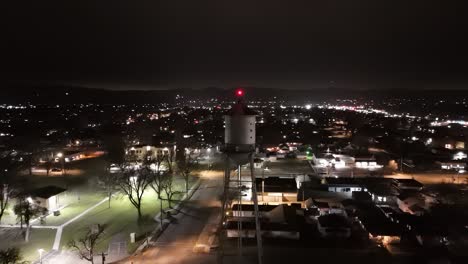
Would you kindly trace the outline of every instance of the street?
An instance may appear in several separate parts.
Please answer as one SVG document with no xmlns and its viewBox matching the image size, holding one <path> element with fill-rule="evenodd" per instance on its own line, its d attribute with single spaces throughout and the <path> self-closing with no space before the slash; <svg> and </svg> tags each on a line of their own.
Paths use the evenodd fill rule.
<svg viewBox="0 0 468 264">
<path fill-rule="evenodd" d="M 424 184 L 434 184 L 447 183 L 462 184 L 466 184 L 468 179 L 468 175 L 455 173 L 451 174 L 435 173 L 410 173 L 412 174 L 404 173 L 398 173 L 391 175 L 385 175 L 385 177 L 396 178 L 394 179 L 403 178 L 401 179 L 408 178 L 413 178 L 418 181 Z"/>
<path fill-rule="evenodd" d="M 194 253 L 194 248 L 199 238 L 207 235 L 202 233 L 209 217 L 220 211 L 220 205 L 219 198 L 222 192 L 222 173 L 210 171 L 202 174 L 200 188 L 195 192 L 190 200 L 180 207 L 181 212 L 175 215 L 171 223 L 158 239 L 156 240 L 155 245 L 151 247 L 139 254 L 120 261 L 115 263 L 128 264 L 132 263 L 134 264 L 157 263 L 165 264 L 200 263 L 216 263 L 216 253 Z"/>
</svg>

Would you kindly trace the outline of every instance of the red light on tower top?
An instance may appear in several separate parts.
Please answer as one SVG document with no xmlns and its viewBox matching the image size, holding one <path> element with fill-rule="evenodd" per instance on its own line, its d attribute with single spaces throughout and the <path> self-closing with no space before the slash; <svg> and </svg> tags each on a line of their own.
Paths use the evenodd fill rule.
<svg viewBox="0 0 468 264">
<path fill-rule="evenodd" d="M 244 91 L 242 89 L 238 89 L 236 90 L 236 94 L 238 97 L 242 97 L 244 95 Z"/>
</svg>

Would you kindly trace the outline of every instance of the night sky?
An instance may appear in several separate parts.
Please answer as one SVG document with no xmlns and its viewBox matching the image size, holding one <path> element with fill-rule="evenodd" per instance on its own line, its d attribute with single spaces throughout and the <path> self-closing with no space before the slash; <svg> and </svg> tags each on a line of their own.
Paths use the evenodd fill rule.
<svg viewBox="0 0 468 264">
<path fill-rule="evenodd" d="M 5 82 L 33 82 L 66 83 L 115 89 L 155 89 L 205 87 L 210 86 L 227 87 L 240 85 L 292 89 L 313 89 L 331 86 L 348 89 L 415 88 L 445 88 L 468 89 L 468 62 L 467 19 L 466 10 L 455 1 L 397 1 L 271 0 L 267 1 L 251 0 L 226 0 L 109 1 L 32 1 L 28 4 L 18 1 L 3 7 L 6 29 L 2 33 L 2 60 Z"/>
</svg>

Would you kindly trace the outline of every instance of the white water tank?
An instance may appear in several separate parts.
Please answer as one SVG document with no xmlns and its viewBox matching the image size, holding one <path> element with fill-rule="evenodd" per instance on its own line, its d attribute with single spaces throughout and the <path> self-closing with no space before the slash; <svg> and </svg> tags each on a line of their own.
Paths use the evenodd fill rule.
<svg viewBox="0 0 468 264">
<path fill-rule="evenodd" d="M 255 145 L 255 123 L 256 119 L 255 115 L 225 115 L 225 144 L 240 145 Z"/>
<path fill-rule="evenodd" d="M 225 115 L 225 145 L 227 151 L 238 152 L 250 152 L 255 150 L 255 139 L 256 133 L 255 131 L 256 113 L 248 108 L 240 99 Z"/>
</svg>

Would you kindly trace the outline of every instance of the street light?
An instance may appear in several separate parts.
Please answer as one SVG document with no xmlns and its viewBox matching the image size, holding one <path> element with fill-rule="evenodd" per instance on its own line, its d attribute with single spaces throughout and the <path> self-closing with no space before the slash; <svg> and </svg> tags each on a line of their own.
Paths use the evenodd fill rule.
<svg viewBox="0 0 468 264">
<path fill-rule="evenodd" d="M 58 157 L 61 163 L 62 169 L 62 176 L 65 176 L 65 172 L 64 159 L 64 154 L 62 152 L 58 152 L 60 153 L 57 153 L 57 157 Z M 68 185 L 67 183 L 67 187 L 68 189 Z"/>
<path fill-rule="evenodd" d="M 38 249 L 38 250 L 40 257 L 40 264 L 42 264 L 42 254 L 44 251 L 44 249 L 40 248 L 42 249 Z"/>
<path fill-rule="evenodd" d="M 461 174 L 465 173 L 465 170 L 464 169 L 460 169 L 459 171 L 458 169 L 458 175 L 457 180 L 459 184 L 460 182 L 460 178 Z"/>
<path fill-rule="evenodd" d="M 262 174 L 262 200 L 263 204 L 265 202 L 264 199 L 264 182 L 265 178 L 264 177 L 264 173 L 265 171 L 269 171 L 268 167 L 263 167 Z"/>
</svg>

